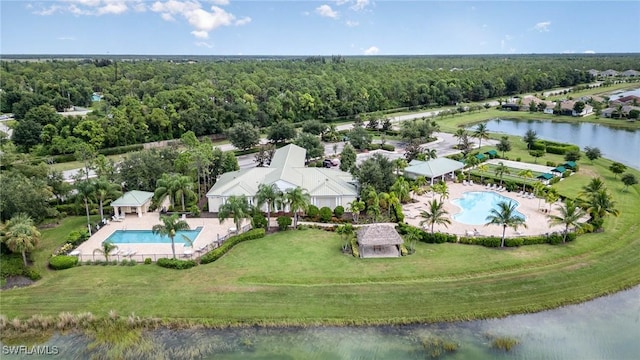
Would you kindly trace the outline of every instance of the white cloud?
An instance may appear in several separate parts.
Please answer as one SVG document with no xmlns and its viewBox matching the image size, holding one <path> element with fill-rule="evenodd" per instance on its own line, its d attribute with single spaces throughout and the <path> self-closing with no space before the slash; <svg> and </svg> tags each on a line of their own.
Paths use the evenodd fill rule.
<svg viewBox="0 0 640 360">
<path fill-rule="evenodd" d="M 202 8 L 199 2 L 192 0 L 181 1 L 176 0 L 163 1 L 155 1 L 150 7 L 151 11 L 159 13 L 164 20 L 173 21 L 177 15 L 182 17 L 195 29 L 190 33 L 198 38 L 204 39 L 208 38 L 209 32 L 219 27 L 232 25 L 239 26 L 245 25 L 252 21 L 250 17 L 238 19 L 232 14 L 217 6 L 211 6 L 209 11 Z"/>
<path fill-rule="evenodd" d="M 325 4 L 316 8 L 315 11 L 318 14 L 323 17 L 336 18 L 338 17 L 338 12 L 333 10 L 329 5 Z"/>
<path fill-rule="evenodd" d="M 367 7 L 370 3 L 370 1 L 368 0 L 356 0 L 354 5 L 352 6 L 351 7 L 352 10 L 358 11 L 362 10 Z"/>
<path fill-rule="evenodd" d="M 565 50 L 561 53 L 566 54 L 572 54 L 576 52 L 573 50 Z"/>
<path fill-rule="evenodd" d="M 34 10 L 34 13 L 38 15 L 50 15 L 54 13 L 70 13 L 77 16 L 84 15 L 91 15 L 95 16 L 115 14 L 116 15 L 124 13 L 132 9 L 138 12 L 142 12 L 146 10 L 146 5 L 143 0 L 60 0 L 51 5 L 44 7 L 41 6 Z M 35 7 L 31 6 L 30 9 Z"/>
<path fill-rule="evenodd" d="M 241 19 L 235 21 L 234 25 L 239 26 L 241 26 L 249 23 L 253 20 L 249 17 L 245 17 Z"/>
<path fill-rule="evenodd" d="M 190 33 L 193 35 L 197 38 L 206 39 L 210 36 L 209 35 L 207 31 L 201 31 L 195 30 Z"/>
<path fill-rule="evenodd" d="M 583 52 L 586 54 L 593 54 L 597 53 L 593 50 L 587 50 Z"/>
<path fill-rule="evenodd" d="M 97 15 L 110 14 L 121 14 L 127 11 L 128 7 L 125 1 L 119 1 L 115 2 L 109 2 L 102 6 L 97 9 Z"/>
<path fill-rule="evenodd" d="M 534 25 L 533 29 L 538 31 L 541 32 L 548 32 L 550 27 L 551 23 L 550 21 L 543 21 L 545 22 L 540 22 Z"/>
<path fill-rule="evenodd" d="M 375 46 L 372 46 L 365 50 L 364 51 L 364 55 L 375 55 L 379 53 L 379 48 Z"/>
<path fill-rule="evenodd" d="M 350 20 L 348 20 L 344 23 L 349 27 L 355 27 L 359 25 L 359 22 Z"/>
<path fill-rule="evenodd" d="M 199 47 L 213 48 L 213 45 L 209 43 L 205 42 L 201 41 L 203 42 L 195 42 L 194 44 Z"/>
<path fill-rule="evenodd" d="M 75 41 L 76 39 L 75 37 L 65 36 L 64 36 L 57 37 L 57 40 L 64 41 Z"/>
<path fill-rule="evenodd" d="M 227 5 L 229 4 L 229 0 L 212 0 L 213 3 L 217 5 L 221 5 L 222 6 Z"/>
</svg>

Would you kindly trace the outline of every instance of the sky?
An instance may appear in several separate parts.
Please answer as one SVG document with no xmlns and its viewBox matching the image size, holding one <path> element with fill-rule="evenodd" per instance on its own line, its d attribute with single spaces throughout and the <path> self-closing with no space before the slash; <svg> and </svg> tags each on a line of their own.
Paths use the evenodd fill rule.
<svg viewBox="0 0 640 360">
<path fill-rule="evenodd" d="M 251 0 L 58 0 L 54 1 L 0 0 L 0 54 L 124 54 L 147 55 L 434 55 L 568 53 L 640 53 L 640 1 L 517 1 L 347 0 Z"/>
</svg>

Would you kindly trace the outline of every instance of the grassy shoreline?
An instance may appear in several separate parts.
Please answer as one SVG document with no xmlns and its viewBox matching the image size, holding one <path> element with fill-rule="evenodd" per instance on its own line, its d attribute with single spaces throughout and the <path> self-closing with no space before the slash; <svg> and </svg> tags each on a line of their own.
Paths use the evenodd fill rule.
<svg viewBox="0 0 640 360">
<path fill-rule="evenodd" d="M 84 226 L 84 217 L 67 218 L 56 228 L 43 230 L 42 244 L 33 257 L 44 278 L 31 287 L 0 291 L 0 313 L 10 318 L 27 318 L 34 315 L 54 316 L 64 312 L 91 312 L 97 316 L 113 310 L 119 314 L 162 319 L 162 324 L 169 327 L 202 326 L 217 328 L 251 326 L 272 326 L 276 327 L 390 325 L 443 322 L 505 317 L 509 315 L 536 312 L 582 302 L 629 288 L 640 284 L 640 229 L 636 221 L 640 218 L 640 184 L 624 192 L 622 183 L 608 170 L 611 160 L 599 159 L 593 162 L 582 159 L 581 171 L 556 185 L 561 195 L 574 197 L 594 174 L 602 177 L 621 211 L 620 217 L 606 219 L 604 233 L 583 235 L 574 242 L 559 246 L 539 245 L 503 250 L 456 244 L 418 244 L 416 254 L 399 259 L 356 259 L 340 254 L 341 241 L 336 234 L 314 230 L 284 232 L 240 244 L 217 262 L 182 271 L 164 269 L 154 265 L 120 266 L 84 266 L 57 272 L 45 269 L 45 260 L 54 248 L 63 243 L 68 232 Z M 533 162 L 520 138 L 512 137 L 513 149 L 507 156 Z M 490 111 L 438 121 L 454 127 L 475 121 L 477 115 L 490 115 Z M 558 162 L 562 156 L 547 154 L 538 163 L 548 160 Z M 640 177 L 640 170 L 629 169 L 635 176 Z"/>
</svg>

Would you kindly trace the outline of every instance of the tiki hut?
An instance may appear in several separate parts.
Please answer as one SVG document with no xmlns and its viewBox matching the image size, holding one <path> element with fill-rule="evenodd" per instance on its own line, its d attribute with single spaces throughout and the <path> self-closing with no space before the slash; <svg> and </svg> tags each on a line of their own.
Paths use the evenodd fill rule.
<svg viewBox="0 0 640 360">
<path fill-rule="evenodd" d="M 397 232 L 393 224 L 374 224 L 369 226 L 364 226 L 359 229 L 357 233 L 357 239 L 360 257 L 365 258 L 394 257 L 400 257 L 400 252 L 399 245 L 403 244 L 403 240 Z"/>
</svg>

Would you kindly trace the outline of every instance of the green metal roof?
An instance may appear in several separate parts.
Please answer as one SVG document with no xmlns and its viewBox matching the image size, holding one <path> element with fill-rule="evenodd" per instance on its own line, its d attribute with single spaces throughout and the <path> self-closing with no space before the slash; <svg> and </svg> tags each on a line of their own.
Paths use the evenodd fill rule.
<svg viewBox="0 0 640 360">
<path fill-rule="evenodd" d="M 124 194 L 119 198 L 109 204 L 112 206 L 141 206 L 150 201 L 154 194 L 153 192 L 140 191 L 136 190 L 132 190 Z"/>
<path fill-rule="evenodd" d="M 487 158 L 488 157 L 484 154 L 478 154 L 474 156 L 479 160 L 483 160 Z"/>
<path fill-rule="evenodd" d="M 490 150 L 484 153 L 487 154 L 491 156 L 497 156 L 498 154 L 496 150 Z"/>
<path fill-rule="evenodd" d="M 445 158 L 438 158 L 424 162 L 417 163 L 404 169 L 404 173 L 411 173 L 415 174 L 419 176 L 424 176 L 428 178 L 432 178 L 441 176 L 463 168 L 464 164 L 458 161 Z"/>
<path fill-rule="evenodd" d="M 568 161 L 563 165 L 565 166 L 573 169 L 574 168 L 577 166 L 576 162 L 572 161 Z"/>
<path fill-rule="evenodd" d="M 551 171 L 563 173 L 567 170 L 566 169 L 564 166 L 557 166 L 557 167 L 551 170 Z"/>
<path fill-rule="evenodd" d="M 554 176 L 552 174 L 546 173 L 544 173 L 538 176 L 537 177 L 537 178 L 542 179 L 549 180 L 553 178 Z"/>
</svg>

